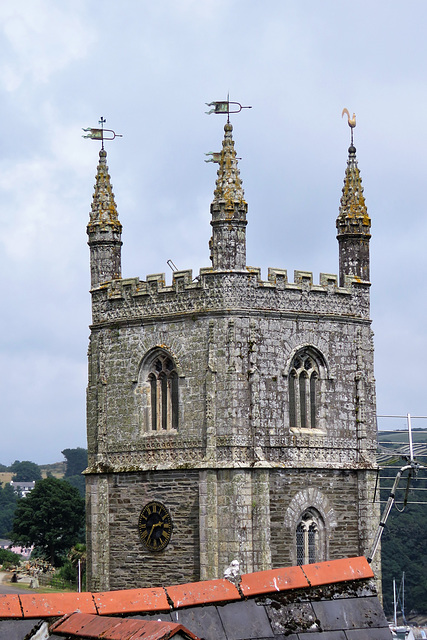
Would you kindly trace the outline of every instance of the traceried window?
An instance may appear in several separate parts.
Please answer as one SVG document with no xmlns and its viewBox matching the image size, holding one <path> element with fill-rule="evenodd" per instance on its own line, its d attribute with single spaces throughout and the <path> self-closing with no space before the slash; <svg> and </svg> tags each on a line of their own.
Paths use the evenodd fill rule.
<svg viewBox="0 0 427 640">
<path fill-rule="evenodd" d="M 303 349 L 295 355 L 291 364 L 289 375 L 289 403 L 290 427 L 305 429 L 313 429 L 318 428 L 318 406 L 320 393 L 319 382 L 319 367 L 312 350 L 307 349 Z"/>
<path fill-rule="evenodd" d="M 148 380 L 150 387 L 150 427 L 152 431 L 164 431 L 173 429 L 178 430 L 178 377 L 175 365 L 171 357 L 164 353 L 158 352 L 151 362 L 148 373 Z"/>
<path fill-rule="evenodd" d="M 309 564 L 317 562 L 324 558 L 321 549 L 321 540 L 323 528 L 321 517 L 315 511 L 310 509 L 304 513 L 296 529 L 296 549 L 297 565 Z"/>
</svg>

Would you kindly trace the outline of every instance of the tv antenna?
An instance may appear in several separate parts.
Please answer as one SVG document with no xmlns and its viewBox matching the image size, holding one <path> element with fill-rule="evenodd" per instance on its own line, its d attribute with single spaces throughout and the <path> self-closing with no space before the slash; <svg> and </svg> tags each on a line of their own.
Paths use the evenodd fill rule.
<svg viewBox="0 0 427 640">
<path fill-rule="evenodd" d="M 386 523 L 396 499 L 396 494 L 400 480 L 405 472 L 408 472 L 406 487 L 403 503 L 403 508 L 400 509 L 395 505 L 399 512 L 403 512 L 407 504 L 410 487 L 412 478 L 415 477 L 420 469 L 426 469 L 427 467 L 418 463 L 414 457 L 414 450 L 412 434 L 411 419 L 409 412 L 406 417 L 407 419 L 409 450 L 409 455 L 400 456 L 406 459 L 406 464 L 400 468 L 395 479 L 388 499 L 381 518 L 372 546 L 367 557 L 367 561 L 371 563 L 378 548 Z M 399 417 L 397 416 L 378 416 L 381 417 Z"/>
</svg>

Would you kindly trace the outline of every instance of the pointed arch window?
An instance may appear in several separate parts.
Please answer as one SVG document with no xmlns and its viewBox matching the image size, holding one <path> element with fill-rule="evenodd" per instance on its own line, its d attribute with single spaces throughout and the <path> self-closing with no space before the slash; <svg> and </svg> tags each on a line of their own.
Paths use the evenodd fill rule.
<svg viewBox="0 0 427 640">
<path fill-rule="evenodd" d="M 309 564 L 321 561 L 325 556 L 323 548 L 324 542 L 324 527 L 322 517 L 313 509 L 308 509 L 302 516 L 296 528 L 296 553 L 297 565 Z"/>
<path fill-rule="evenodd" d="M 298 352 L 294 357 L 291 364 L 289 375 L 289 415 L 291 428 L 308 429 L 314 429 L 319 427 L 318 422 L 318 409 L 320 393 L 319 382 L 319 364 L 312 350 L 305 349 Z"/>
<path fill-rule="evenodd" d="M 148 380 L 150 388 L 150 427 L 152 431 L 165 431 L 173 429 L 178 430 L 178 377 L 175 365 L 171 357 L 163 353 L 157 353 L 151 362 L 148 373 Z"/>
</svg>

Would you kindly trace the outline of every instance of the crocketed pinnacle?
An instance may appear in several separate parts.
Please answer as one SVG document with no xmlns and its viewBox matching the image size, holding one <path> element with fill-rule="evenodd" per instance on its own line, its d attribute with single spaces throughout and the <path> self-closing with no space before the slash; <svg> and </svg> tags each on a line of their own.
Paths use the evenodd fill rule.
<svg viewBox="0 0 427 640">
<path fill-rule="evenodd" d="M 359 168 L 358 168 L 356 156 L 356 149 L 353 145 L 349 147 L 349 154 L 340 204 L 339 213 L 337 220 L 337 226 L 339 234 L 353 233 L 369 235 L 371 221 L 367 211 Z"/>
<path fill-rule="evenodd" d="M 216 187 L 214 194 L 214 202 L 225 202 L 226 207 L 235 203 L 245 203 L 244 196 L 244 192 L 242 186 L 232 134 L 233 127 L 230 123 L 226 123 L 224 129 L 224 136 L 222 150 L 220 154 L 219 167 L 217 174 Z"/>
<path fill-rule="evenodd" d="M 106 161 L 107 152 L 103 148 L 99 154 L 99 162 L 98 166 L 89 222 L 88 227 L 89 231 L 96 226 L 104 227 L 106 226 L 115 227 L 117 231 L 121 231 L 121 225 L 118 218 L 118 214 Z"/>
</svg>

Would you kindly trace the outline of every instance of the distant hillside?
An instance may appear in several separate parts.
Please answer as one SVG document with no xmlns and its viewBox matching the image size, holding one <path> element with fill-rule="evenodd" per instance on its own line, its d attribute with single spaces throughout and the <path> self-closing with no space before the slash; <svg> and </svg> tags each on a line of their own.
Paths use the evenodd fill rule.
<svg viewBox="0 0 427 640">
<path fill-rule="evenodd" d="M 43 477 L 44 479 L 49 471 L 54 477 L 62 478 L 64 476 L 66 469 L 66 464 L 67 463 L 64 461 L 49 464 L 39 465 Z"/>
<path fill-rule="evenodd" d="M 49 464 L 39 465 L 41 473 L 43 478 L 47 477 L 48 472 L 53 476 L 59 478 L 63 478 L 65 474 L 66 466 L 66 462 L 64 461 Z M 0 472 L 0 481 L 3 485 L 10 482 L 12 478 L 13 473 L 9 471 Z"/>
</svg>

